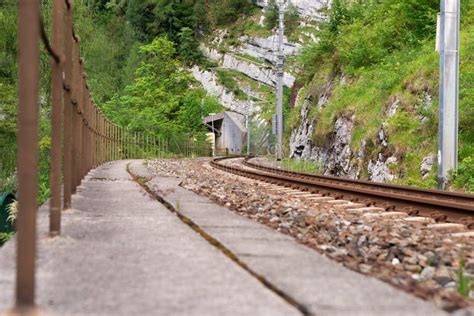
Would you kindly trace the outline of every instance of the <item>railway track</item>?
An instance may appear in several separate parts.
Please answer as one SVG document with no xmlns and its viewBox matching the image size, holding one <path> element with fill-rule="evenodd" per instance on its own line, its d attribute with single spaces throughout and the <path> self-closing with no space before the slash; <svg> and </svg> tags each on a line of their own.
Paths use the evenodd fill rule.
<svg viewBox="0 0 474 316">
<path fill-rule="evenodd" d="M 214 159 L 210 164 L 214 167 L 238 175 L 277 185 L 291 188 L 339 200 L 358 204 L 367 208 L 378 209 L 390 212 L 403 212 L 415 218 L 430 217 L 438 223 L 456 223 L 465 225 L 470 229 L 474 229 L 474 195 L 468 194 L 415 188 L 404 186 L 377 183 L 366 181 L 348 179 L 336 177 L 293 172 L 261 165 L 251 161 L 253 158 L 230 158 L 226 157 Z"/>
</svg>

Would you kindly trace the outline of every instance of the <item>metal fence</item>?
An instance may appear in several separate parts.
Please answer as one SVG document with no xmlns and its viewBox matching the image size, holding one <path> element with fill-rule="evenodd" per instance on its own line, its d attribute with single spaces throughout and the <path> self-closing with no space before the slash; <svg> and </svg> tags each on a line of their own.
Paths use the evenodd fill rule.
<svg viewBox="0 0 474 316">
<path fill-rule="evenodd" d="M 139 133 L 127 130 L 111 122 L 94 102 L 91 95 L 84 70 L 84 61 L 80 55 L 80 39 L 74 31 L 73 20 L 73 0 L 53 0 L 52 29 L 52 42 L 49 42 L 41 16 L 40 0 L 18 0 L 19 23 L 18 85 L 19 89 L 18 112 L 17 157 L 18 193 L 17 241 L 16 308 L 21 314 L 24 309 L 34 308 L 35 300 L 36 221 L 38 185 L 38 136 L 40 40 L 51 57 L 51 96 L 52 100 L 51 125 L 50 210 L 50 235 L 55 236 L 61 233 L 61 210 L 71 208 L 71 196 L 86 174 L 92 169 L 108 161 L 133 158 L 142 158 L 146 159 L 171 157 L 208 156 L 212 153 L 210 144 L 188 136 L 159 138 L 145 133 Z M 5 170 L 11 171 L 11 160 L 5 164 Z"/>
</svg>

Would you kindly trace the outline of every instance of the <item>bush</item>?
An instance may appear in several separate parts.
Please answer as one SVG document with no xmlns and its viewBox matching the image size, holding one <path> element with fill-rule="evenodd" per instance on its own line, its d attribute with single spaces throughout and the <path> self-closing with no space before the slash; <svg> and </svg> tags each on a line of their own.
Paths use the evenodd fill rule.
<svg viewBox="0 0 474 316">
<path fill-rule="evenodd" d="M 278 25 L 279 15 L 279 8 L 276 2 L 276 0 L 270 0 L 267 5 L 267 6 L 265 10 L 265 25 L 268 30 L 272 30 L 274 28 Z"/>
<path fill-rule="evenodd" d="M 460 163 L 457 171 L 453 173 L 452 179 L 455 187 L 467 190 L 467 191 L 474 192 L 474 156 L 469 156 L 471 157 L 464 158 Z"/>
<path fill-rule="evenodd" d="M 435 36 L 436 26 L 436 16 L 439 10 L 438 2 L 430 0 L 412 0 L 370 1 L 335 0 L 329 12 L 329 20 L 321 25 L 320 42 L 309 47 L 303 51 L 303 61 L 307 64 L 311 62 L 315 63 L 327 54 L 336 58 L 345 72 L 352 73 L 362 67 L 368 67 L 380 63 L 386 56 L 399 49 L 418 46 L 420 42 L 431 39 Z"/>
</svg>

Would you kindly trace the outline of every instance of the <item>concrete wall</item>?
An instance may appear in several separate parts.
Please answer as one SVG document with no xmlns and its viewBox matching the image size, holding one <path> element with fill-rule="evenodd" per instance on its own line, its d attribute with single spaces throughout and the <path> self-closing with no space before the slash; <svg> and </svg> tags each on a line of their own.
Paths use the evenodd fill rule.
<svg viewBox="0 0 474 316">
<path fill-rule="evenodd" d="M 245 132 L 227 115 L 225 115 L 223 121 L 221 129 L 221 136 L 216 136 L 216 151 L 219 153 L 225 153 L 227 148 L 229 154 L 242 154 L 243 145 L 245 140 Z"/>
<path fill-rule="evenodd" d="M 223 131 L 224 141 L 225 147 L 229 149 L 229 154 L 241 154 L 243 145 L 243 135 L 242 131 L 238 128 L 232 120 L 226 117 L 224 120 Z"/>
</svg>

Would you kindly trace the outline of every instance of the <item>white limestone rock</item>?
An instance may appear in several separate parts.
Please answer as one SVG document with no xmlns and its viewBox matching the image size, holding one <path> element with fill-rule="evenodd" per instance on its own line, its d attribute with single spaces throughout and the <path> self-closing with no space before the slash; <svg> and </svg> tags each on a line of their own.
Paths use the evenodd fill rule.
<svg viewBox="0 0 474 316">
<path fill-rule="evenodd" d="M 431 154 L 423 158 L 420 168 L 420 173 L 423 179 L 427 179 L 433 167 L 436 158 L 434 154 Z"/>
<path fill-rule="evenodd" d="M 325 17 L 321 10 L 326 7 L 330 6 L 332 0 L 290 0 L 298 9 L 299 13 L 301 16 L 310 18 L 314 20 L 319 20 Z M 265 8 L 268 4 L 269 0 L 257 0 L 256 3 L 259 6 Z M 287 3 L 289 1 L 284 1 Z"/>
<path fill-rule="evenodd" d="M 380 152 L 377 160 L 369 160 L 368 166 L 369 180 L 382 183 L 384 182 L 391 181 L 397 178 L 397 176 L 391 173 L 390 168 L 389 170 L 389 165 L 397 162 L 397 158 L 393 156 L 386 159 L 384 157 Z"/>
<path fill-rule="evenodd" d="M 210 71 L 201 70 L 195 65 L 191 70 L 191 71 L 195 79 L 199 81 L 208 94 L 216 96 L 222 104 L 222 105 L 231 110 L 236 112 L 243 113 L 247 113 L 250 106 L 255 107 L 253 102 L 245 100 L 238 100 L 232 91 L 228 91 L 225 87 L 222 86 L 217 83 L 217 77 L 215 73 Z"/>
</svg>

